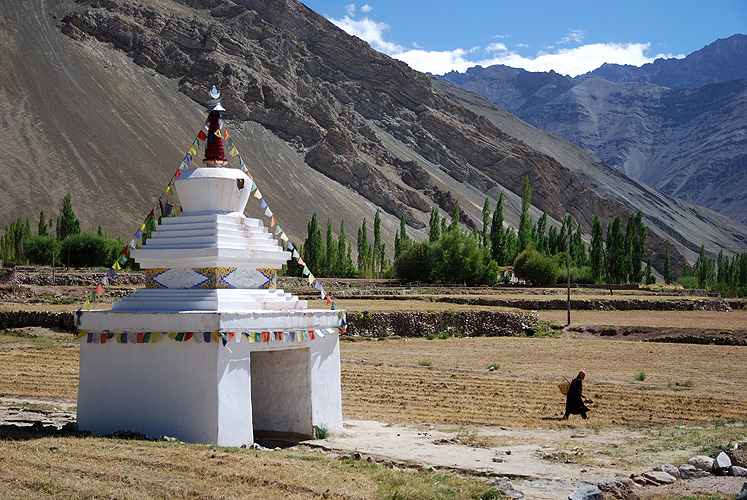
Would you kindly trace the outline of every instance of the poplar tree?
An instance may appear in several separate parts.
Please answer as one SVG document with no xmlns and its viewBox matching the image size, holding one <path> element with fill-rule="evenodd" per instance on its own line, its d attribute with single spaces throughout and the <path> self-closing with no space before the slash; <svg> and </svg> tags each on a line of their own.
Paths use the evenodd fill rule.
<svg viewBox="0 0 747 500">
<path fill-rule="evenodd" d="M 503 227 L 504 218 L 503 215 L 503 204 L 504 196 L 502 191 L 501 193 L 496 208 L 493 214 L 491 226 L 491 258 L 496 261 L 499 265 L 506 265 L 505 240 L 505 231 Z"/>
<path fill-rule="evenodd" d="M 315 211 L 311 220 L 307 226 L 307 236 L 302 249 L 304 259 L 308 268 L 314 273 L 324 274 L 326 268 L 325 247 L 317 221 L 317 215 Z"/>
<path fill-rule="evenodd" d="M 481 237 L 481 245 L 484 247 L 489 247 L 490 235 L 489 231 L 489 227 L 491 220 L 491 211 L 490 206 L 489 199 L 490 198 L 486 197 L 482 211 L 483 219 L 483 229 Z"/>
<path fill-rule="evenodd" d="M 532 223 L 529 214 L 529 209 L 531 205 L 531 187 L 529 181 L 528 174 L 525 178 L 522 188 L 521 198 L 522 202 L 522 210 L 518 232 L 518 237 L 519 253 L 525 249 L 531 244 L 532 238 Z"/>
<path fill-rule="evenodd" d="M 449 231 L 457 230 L 459 227 L 460 213 L 459 200 L 457 199 L 454 207 L 451 214 L 451 223 L 449 229 Z"/>
<path fill-rule="evenodd" d="M 46 220 L 45 215 L 43 210 L 41 210 L 38 225 L 37 231 L 37 235 L 46 237 L 49 236 L 47 223 Z"/>
<path fill-rule="evenodd" d="M 56 233 L 57 240 L 63 240 L 69 236 L 80 234 L 80 221 L 76 218 L 72 208 L 71 195 L 69 191 L 63 200 L 61 210 L 57 218 Z"/>
<path fill-rule="evenodd" d="M 642 212 L 640 208 L 635 214 L 631 214 L 626 225 L 625 242 L 626 264 L 629 283 L 639 283 L 643 281 L 644 275 L 642 268 L 642 264 L 645 258 L 647 233 Z"/>
<path fill-rule="evenodd" d="M 589 253 L 590 261 L 590 265 L 592 273 L 592 277 L 595 283 L 603 281 L 604 267 L 603 253 L 604 237 L 604 232 L 600 217 L 595 213 L 593 221 Z"/>
<path fill-rule="evenodd" d="M 381 239 L 381 222 L 380 209 L 377 208 L 374 221 L 374 230 L 373 261 L 373 269 L 374 275 L 377 275 L 383 271 L 384 253 L 384 245 Z"/>
<path fill-rule="evenodd" d="M 665 252 L 663 270 L 664 279 L 666 284 L 672 284 L 673 280 L 673 274 L 671 268 L 669 249 L 666 247 Z"/>
<path fill-rule="evenodd" d="M 440 217 L 438 207 L 434 206 L 431 212 L 429 224 L 429 242 L 434 243 L 440 239 L 441 232 L 440 229 Z"/>
</svg>

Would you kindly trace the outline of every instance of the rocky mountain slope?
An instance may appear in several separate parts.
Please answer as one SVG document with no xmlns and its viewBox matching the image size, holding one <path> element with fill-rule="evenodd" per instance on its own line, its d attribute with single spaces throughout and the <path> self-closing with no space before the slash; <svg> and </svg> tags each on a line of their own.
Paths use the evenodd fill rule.
<svg viewBox="0 0 747 500">
<path fill-rule="evenodd" d="M 747 246 L 747 228 L 715 214 L 673 200 L 628 180 L 613 185 L 594 173 L 601 163 L 568 143 L 537 130 L 484 104 L 472 105 L 450 93 L 459 89 L 434 85 L 429 77 L 372 50 L 365 42 L 349 36 L 295 0 L 153 0 L 148 2 L 11 0 L 0 5 L 5 21 L 0 28 L 0 61 L 5 69 L 0 88 L 0 126 L 10 140 L 6 148 L 7 167 L 0 175 L 3 224 L 20 215 L 35 221 L 40 209 L 56 210 L 67 190 L 73 193 L 74 209 L 87 230 L 100 225 L 126 238 L 135 231 L 174 172 L 203 122 L 206 91 L 214 84 L 220 88 L 232 137 L 284 230 L 296 241 L 302 240 L 311 213 L 345 223 L 350 238 L 365 217 L 371 225 L 377 206 L 382 209 L 383 239 L 391 243 L 400 215 L 406 218 L 412 237 L 423 238 L 433 204 L 448 214 L 458 198 L 466 227 L 481 226 L 481 208 L 487 195 L 494 205 L 501 191 L 507 193 L 506 218 L 517 225 L 521 184 L 527 174 L 532 184 L 535 219 L 544 210 L 556 221 L 570 211 L 589 233 L 594 212 L 606 220 L 638 208 L 638 200 L 650 198 L 649 245 L 659 266 L 668 247 L 676 268 L 704 242 L 711 250 L 744 251 Z M 533 147 L 522 133 L 541 137 Z"/>
<path fill-rule="evenodd" d="M 532 73 L 507 67 L 473 68 L 463 74 L 449 73 L 441 78 L 481 95 L 533 125 L 566 138 L 627 175 L 655 187 L 672 196 L 713 209 L 743 223 L 747 222 L 747 136 L 743 133 L 747 123 L 747 36 L 736 35 L 720 40 L 682 59 L 659 60 L 641 67 L 607 65 L 572 80 L 554 73 Z"/>
</svg>

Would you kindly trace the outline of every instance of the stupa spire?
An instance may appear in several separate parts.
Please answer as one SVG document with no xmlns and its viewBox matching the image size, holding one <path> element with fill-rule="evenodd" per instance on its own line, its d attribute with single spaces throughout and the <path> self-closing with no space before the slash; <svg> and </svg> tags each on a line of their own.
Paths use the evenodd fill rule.
<svg viewBox="0 0 747 500">
<path fill-rule="evenodd" d="M 207 145 L 203 162 L 207 167 L 223 167 L 227 165 L 228 161 L 225 156 L 222 137 L 221 124 L 222 120 L 221 111 L 225 111 L 220 102 L 220 93 L 214 85 L 209 92 L 211 98 L 208 102 L 208 106 L 206 110 L 208 113 L 208 122 Z"/>
</svg>

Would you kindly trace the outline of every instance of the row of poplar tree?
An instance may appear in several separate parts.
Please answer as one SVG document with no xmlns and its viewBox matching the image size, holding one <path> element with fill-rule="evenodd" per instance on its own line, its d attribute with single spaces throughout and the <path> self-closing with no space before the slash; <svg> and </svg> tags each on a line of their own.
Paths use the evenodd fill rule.
<svg viewBox="0 0 747 500">
<path fill-rule="evenodd" d="M 650 258 L 645 271 L 642 264 L 646 255 L 646 229 L 641 211 L 631 215 L 623 229 L 622 217 L 618 216 L 608 225 L 606 233 L 598 214 L 594 218 L 589 249 L 583 244 L 583 229 L 568 214 L 559 229 L 548 225 L 548 216 L 544 212 L 536 223 L 530 218 L 531 186 L 527 176 L 522 187 L 522 210 L 518 231 L 510 226 L 504 227 L 503 205 L 504 197 L 502 192 L 494 211 L 486 197 L 482 213 L 483 231 L 460 229 L 460 209 L 458 199 L 449 217 L 442 217 L 435 206 L 431 213 L 428 239 L 417 243 L 407 235 L 404 215 L 394 237 L 394 260 L 391 264 L 385 257 L 385 244 L 381 241 L 380 212 L 375 215 L 373 243 L 369 243 L 367 221 L 358 229 L 357 262 L 353 264 L 351 244 L 346 243 L 343 220 L 335 240 L 332 220 L 327 221 L 326 239 L 322 237 L 315 212 L 307 228 L 307 236 L 302 247 L 302 256 L 315 275 L 323 277 L 395 277 L 411 281 L 446 282 L 471 284 L 495 282 L 503 267 L 519 264 L 514 271 L 518 277 L 536 284 L 546 284 L 564 280 L 567 272 L 566 252 L 570 253 L 571 275 L 573 282 L 600 283 L 609 280 L 613 283 L 653 282 Z M 289 269 L 292 275 L 298 270 Z"/>
<path fill-rule="evenodd" d="M 118 238 L 111 238 L 104 234 L 100 225 L 96 234 L 85 233 L 81 231 L 80 222 L 73 212 L 71 193 L 68 193 L 63 199 L 59 213 L 55 221 L 51 217 L 48 221 L 45 214 L 41 209 L 35 233 L 32 229 L 29 219 L 23 220 L 19 217 L 6 227 L 3 235 L 0 239 L 0 258 L 5 262 L 12 262 L 20 264 L 53 265 L 79 267 L 109 266 L 117 257 L 125 244 Z"/>
</svg>

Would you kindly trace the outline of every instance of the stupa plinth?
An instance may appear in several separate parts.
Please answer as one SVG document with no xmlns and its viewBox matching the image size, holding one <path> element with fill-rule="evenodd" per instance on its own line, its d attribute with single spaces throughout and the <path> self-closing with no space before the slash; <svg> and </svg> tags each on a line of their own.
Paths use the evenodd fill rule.
<svg viewBox="0 0 747 500">
<path fill-rule="evenodd" d="M 243 216 L 253 181 L 240 169 L 226 168 L 221 132 L 219 93 L 213 92 L 209 112 L 205 167 L 188 169 L 173 183 L 184 212 L 178 217 L 165 218 L 142 247 L 129 253 L 146 273 L 146 287 L 112 304 L 112 309 L 82 312 L 78 329 L 87 335 L 81 344 L 78 407 L 78 428 L 102 435 L 128 430 L 154 437 L 167 435 L 189 442 L 234 446 L 253 444 L 256 432 L 312 436 L 317 426 L 337 435 L 342 432 L 339 342 L 339 329 L 343 316 L 339 310 L 308 309 L 306 301 L 276 288 L 276 273 L 292 255 L 280 248 L 261 220 Z"/>
</svg>

